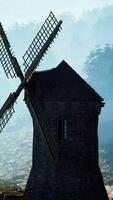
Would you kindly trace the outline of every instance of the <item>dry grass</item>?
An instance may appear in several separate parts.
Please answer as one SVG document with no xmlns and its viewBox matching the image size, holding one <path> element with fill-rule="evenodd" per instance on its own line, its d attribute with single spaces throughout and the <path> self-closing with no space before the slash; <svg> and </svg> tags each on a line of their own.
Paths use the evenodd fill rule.
<svg viewBox="0 0 113 200">
<path fill-rule="evenodd" d="M 13 188 L 15 189 L 11 188 L 7 188 L 3 189 L 0 189 L 0 195 L 4 195 L 3 194 L 11 196 L 22 196 L 23 195 L 23 191 L 21 191 L 17 189 Z"/>
</svg>

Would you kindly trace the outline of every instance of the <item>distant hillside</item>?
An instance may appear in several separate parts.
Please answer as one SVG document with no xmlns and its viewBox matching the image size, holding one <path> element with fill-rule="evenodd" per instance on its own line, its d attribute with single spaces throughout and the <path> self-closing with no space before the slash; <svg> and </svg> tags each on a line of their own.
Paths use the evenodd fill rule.
<svg viewBox="0 0 113 200">
<path fill-rule="evenodd" d="M 99 140 L 100 146 L 105 145 L 106 146 L 108 144 L 112 144 L 113 146 L 113 121 L 107 121 L 99 123 L 99 131 L 98 129 L 99 135 Z"/>
<path fill-rule="evenodd" d="M 29 174 L 30 169 L 31 165 L 32 153 L 32 130 L 25 128 L 23 129 L 21 129 L 21 131 L 11 133 L 9 136 L 9 134 L 5 134 L 0 137 L 0 187 L 4 187 L 2 186 L 8 187 L 8 185 L 12 186 L 17 185 L 25 186 L 26 181 Z"/>
<path fill-rule="evenodd" d="M 15 114 L 13 118 L 11 119 L 9 124 L 5 130 L 1 133 L 0 138 L 0 188 L 2 187 L 15 186 L 19 186 L 24 187 L 26 183 L 26 181 L 28 177 L 31 166 L 32 154 L 32 140 L 33 134 L 31 121 L 29 117 L 28 113 L 24 113 L 17 115 Z"/>
<path fill-rule="evenodd" d="M 100 165 L 101 169 L 104 179 L 105 184 L 108 185 L 113 185 L 113 121 L 108 121 L 104 122 L 101 122 L 99 125 L 99 138 L 100 152 L 99 150 L 100 156 Z"/>
</svg>

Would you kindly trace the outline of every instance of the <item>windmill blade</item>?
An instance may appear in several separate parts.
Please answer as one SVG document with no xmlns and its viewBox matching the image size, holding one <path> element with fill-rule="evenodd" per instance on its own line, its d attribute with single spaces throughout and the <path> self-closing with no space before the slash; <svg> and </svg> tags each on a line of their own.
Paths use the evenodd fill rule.
<svg viewBox="0 0 113 200">
<path fill-rule="evenodd" d="M 1 118 L 0 119 L 0 134 L 2 131 L 3 130 L 10 119 L 15 111 L 14 112 L 14 107 L 13 106 L 11 107 L 7 110 L 5 112 Z"/>
<path fill-rule="evenodd" d="M 12 116 L 14 112 L 14 107 L 15 99 L 15 95 L 11 93 L 4 104 L 0 111 L 0 134 L 5 127 L 8 122 Z"/>
<path fill-rule="evenodd" d="M 14 112 L 15 112 L 14 109 L 14 105 L 18 97 L 24 86 L 23 83 L 21 83 L 16 91 L 16 92 L 10 94 L 6 101 L 2 107 L 0 111 L 0 134 L 5 127 L 11 118 Z M 48 148 L 53 160 L 55 160 L 54 154 L 49 141 L 46 134 L 47 131 L 42 119 L 41 118 L 41 114 L 40 112 L 36 112 L 35 104 L 34 104 L 30 95 L 25 85 L 25 90 L 27 95 L 28 103 L 30 109 L 34 118 L 37 122 L 37 124 L 38 124 L 41 131 L 44 137 Z"/>
<path fill-rule="evenodd" d="M 25 68 L 24 70 L 26 78 L 26 79 L 30 79 L 29 78 L 32 74 L 35 69 L 40 62 L 47 50 L 50 45 L 53 41 L 55 37 L 56 37 L 58 33 L 61 29 L 62 20 L 58 22 L 53 13 L 51 11 L 48 17 L 45 21 L 43 25 L 34 39 L 26 52 L 23 57 L 24 62 L 23 64 Z"/>
<path fill-rule="evenodd" d="M 20 84 L 16 91 L 16 92 L 10 94 L 6 101 L 0 110 L 0 132 L 1 132 L 8 122 L 12 116 L 14 112 L 14 104 L 15 104 L 18 97 L 22 90 L 24 86 L 23 84 Z"/>
<path fill-rule="evenodd" d="M 14 67 L 15 72 L 18 77 L 20 78 L 21 82 L 21 83 L 18 88 L 16 92 L 12 94 L 11 93 L 3 106 L 0 111 L 0 132 L 2 132 L 2 131 L 5 127 L 9 121 L 12 116 L 14 112 L 14 104 L 19 95 L 23 88 L 24 88 L 28 96 L 30 109 L 32 109 L 32 113 L 34 117 L 39 125 L 41 131 L 44 136 L 45 140 L 51 155 L 54 160 L 54 155 L 52 151 L 51 146 L 49 143 L 48 138 L 47 138 L 45 129 L 42 126 L 42 125 L 39 120 L 39 116 L 36 114 L 34 106 L 32 101 L 31 100 L 30 96 L 27 90 L 26 83 L 26 79 L 25 79 L 20 67 L 16 58 L 14 57 L 13 57 L 10 59 L 14 62 L 12 62 L 12 67 Z"/>
<path fill-rule="evenodd" d="M 28 91 L 27 89 L 26 91 L 26 95 L 27 99 L 26 97 L 27 101 L 26 102 L 29 108 L 31 113 L 32 113 L 33 118 L 35 119 L 37 123 L 39 128 L 40 128 L 40 130 L 43 135 L 48 148 L 50 153 L 53 160 L 55 161 L 55 154 L 53 150 L 52 146 L 47 136 L 47 127 L 46 127 L 42 116 L 40 110 L 38 106 L 38 110 L 31 96 Z"/>
<path fill-rule="evenodd" d="M 29 105 L 33 115 L 40 127 L 42 133 L 43 133 L 45 140 L 53 159 L 55 159 L 51 146 L 46 134 L 46 129 L 44 125 L 43 120 L 41 120 L 41 114 L 40 112 L 36 112 L 35 105 L 31 98 L 26 86 L 26 84 L 31 77 L 33 72 L 42 59 L 48 48 L 60 30 L 62 21 L 61 20 L 59 23 L 51 11 L 48 17 L 38 33 L 31 44 L 29 48 L 23 57 L 24 61 L 25 71 L 25 78 L 24 76 L 19 65 L 17 60 L 14 56 L 12 52 L 6 35 L 1 24 L 0 25 L 0 60 L 2 64 L 4 70 L 8 78 L 10 77 L 12 78 L 16 76 L 20 77 L 21 83 L 16 92 L 12 94 L 11 93 L 3 106 L 0 111 L 0 133 L 6 125 L 10 119 L 14 112 L 14 104 L 19 95 L 23 88 L 24 88 L 28 96 Z"/>
<path fill-rule="evenodd" d="M 17 76 L 18 76 L 18 72 L 17 67 L 18 69 L 18 63 L 15 57 L 13 51 L 12 53 L 11 47 L 6 35 L 1 23 L 0 24 L 0 60 L 5 73 L 6 74 L 7 78 L 11 78 L 9 77 L 13 78 Z"/>
</svg>

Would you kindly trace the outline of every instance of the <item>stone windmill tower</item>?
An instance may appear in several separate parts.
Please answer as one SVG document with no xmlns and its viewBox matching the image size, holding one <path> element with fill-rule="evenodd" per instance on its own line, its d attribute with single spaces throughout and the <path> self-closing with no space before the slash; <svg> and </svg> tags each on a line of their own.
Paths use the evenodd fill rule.
<svg viewBox="0 0 113 200">
<path fill-rule="evenodd" d="M 42 119 L 47 131 L 46 133 L 51 147 L 53 156 L 55 160 L 53 160 L 48 150 L 42 135 L 35 119 L 33 118 L 34 133 L 33 140 L 33 163 L 30 175 L 27 184 L 24 196 L 25 200 L 72 200 L 108 200 L 101 173 L 99 168 L 98 155 L 98 119 L 101 109 L 104 105 L 102 97 L 92 88 L 63 60 L 57 67 L 47 71 L 39 72 L 35 72 L 32 77 L 27 86 L 28 90 L 32 97 L 35 103 L 35 107 L 36 111 L 42 113 Z M 26 103 L 27 101 L 27 95 L 26 97 Z"/>
</svg>

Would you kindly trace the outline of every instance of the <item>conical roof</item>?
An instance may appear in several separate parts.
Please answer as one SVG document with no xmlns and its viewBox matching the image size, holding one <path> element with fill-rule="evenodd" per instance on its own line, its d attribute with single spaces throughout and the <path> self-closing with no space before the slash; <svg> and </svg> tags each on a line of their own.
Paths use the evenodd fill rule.
<svg viewBox="0 0 113 200">
<path fill-rule="evenodd" d="M 32 95 L 39 98 L 40 100 L 45 101 L 77 101 L 98 102 L 103 101 L 103 99 L 90 85 L 73 70 L 67 63 L 63 60 L 57 67 L 50 70 L 39 72 L 35 72 L 32 77 L 28 84 L 28 87 Z"/>
</svg>

